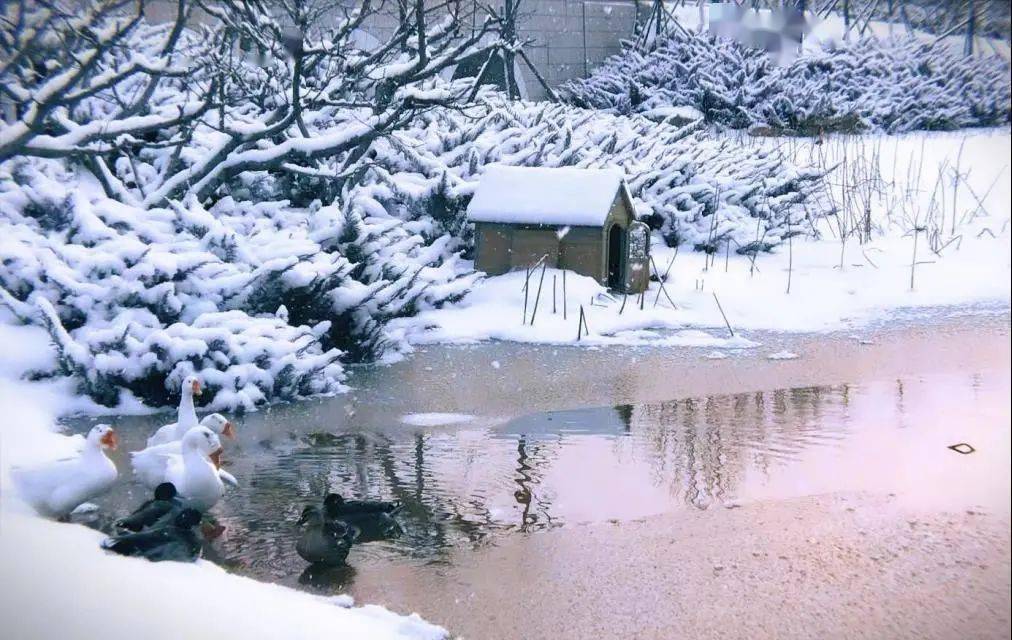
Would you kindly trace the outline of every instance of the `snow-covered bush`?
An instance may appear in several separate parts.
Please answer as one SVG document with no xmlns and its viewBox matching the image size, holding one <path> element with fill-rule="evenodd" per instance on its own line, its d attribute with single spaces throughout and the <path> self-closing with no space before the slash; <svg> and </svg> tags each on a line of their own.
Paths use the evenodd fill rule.
<svg viewBox="0 0 1012 640">
<path fill-rule="evenodd" d="M 698 124 L 681 127 L 652 121 L 645 118 L 617 116 L 555 103 L 511 103 L 496 99 L 463 111 L 443 110 L 424 115 L 410 128 L 374 145 L 370 158 L 386 169 L 378 178 L 399 203 L 423 200 L 431 207 L 438 201 L 444 231 L 464 230 L 463 212 L 486 164 L 494 163 L 528 166 L 620 167 L 625 174 L 640 217 L 662 233 L 669 245 L 684 244 L 706 252 L 729 247 L 740 252 L 769 249 L 784 240 L 787 233 L 810 233 L 809 216 L 820 214 L 821 174 L 816 170 L 796 168 L 775 151 L 740 148 L 730 140 L 716 139 Z"/>
<path fill-rule="evenodd" d="M 139 209 L 107 198 L 91 177 L 51 161 L 17 160 L 10 175 L 0 172 L 0 221 L 5 231 L 0 241 L 0 303 L 22 320 L 47 327 L 59 351 L 58 370 L 38 373 L 72 375 L 86 394 L 107 405 L 116 405 L 124 388 L 153 406 L 172 401 L 181 379 L 190 372 L 200 373 L 213 397 L 212 406 L 250 408 L 263 402 L 341 390 L 344 361 L 374 356 L 384 349 L 383 323 L 462 295 L 474 274 L 453 253 L 460 246 L 451 235 L 425 241 L 419 233 L 432 223 L 387 215 L 383 208 L 355 212 L 351 221 L 337 205 L 291 208 L 286 201 L 237 202 L 227 197 L 208 210 L 192 199 L 166 208 Z"/>
<path fill-rule="evenodd" d="M 639 113 L 652 117 L 665 117 L 673 107 L 691 107 L 700 111 L 706 121 L 737 129 L 755 127 L 812 135 L 827 131 L 883 130 L 890 132 L 951 129 L 1007 124 L 1010 120 L 1009 62 L 997 56 L 966 57 L 945 46 L 921 42 L 912 38 L 881 41 L 870 38 L 841 44 L 837 48 L 803 56 L 784 66 L 777 66 L 765 53 L 737 43 L 705 34 L 672 33 L 646 52 L 630 48 L 606 61 L 587 78 L 571 81 L 560 92 L 570 104 L 622 114 Z"/>
</svg>

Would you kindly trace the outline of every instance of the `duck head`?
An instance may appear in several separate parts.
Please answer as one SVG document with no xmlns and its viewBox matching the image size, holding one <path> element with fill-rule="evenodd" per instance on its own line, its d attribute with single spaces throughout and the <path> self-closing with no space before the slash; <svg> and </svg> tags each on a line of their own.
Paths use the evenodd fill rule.
<svg viewBox="0 0 1012 640">
<path fill-rule="evenodd" d="M 324 500 L 324 508 L 328 511 L 338 510 L 343 506 L 345 501 L 341 495 L 337 493 L 328 493 Z"/>
<path fill-rule="evenodd" d="M 87 441 L 98 448 L 114 450 L 118 447 L 118 437 L 113 428 L 107 424 L 99 424 L 91 429 L 87 437 Z"/>
<path fill-rule="evenodd" d="M 310 523 L 314 523 L 322 521 L 323 515 L 320 509 L 314 505 L 309 505 L 304 508 L 300 517 L 296 524 L 300 526 Z"/>
<path fill-rule="evenodd" d="M 192 395 L 190 396 L 199 397 L 202 393 L 202 385 L 199 377 L 192 374 L 183 379 L 182 386 L 182 393 Z"/>
<path fill-rule="evenodd" d="M 164 482 L 157 486 L 154 491 L 154 499 L 164 501 L 172 500 L 177 494 L 177 490 L 174 484 L 170 482 Z"/>
<path fill-rule="evenodd" d="M 222 451 L 220 440 L 216 434 L 209 428 L 202 426 L 198 426 L 188 431 L 184 436 L 181 443 L 184 450 L 195 451 L 201 454 L 214 464 L 216 468 L 220 462 L 220 455 Z"/>
<path fill-rule="evenodd" d="M 222 435 L 231 439 L 235 439 L 235 425 L 220 413 L 214 413 L 207 416 L 201 420 L 200 424 L 209 428 L 217 434 Z"/>
</svg>

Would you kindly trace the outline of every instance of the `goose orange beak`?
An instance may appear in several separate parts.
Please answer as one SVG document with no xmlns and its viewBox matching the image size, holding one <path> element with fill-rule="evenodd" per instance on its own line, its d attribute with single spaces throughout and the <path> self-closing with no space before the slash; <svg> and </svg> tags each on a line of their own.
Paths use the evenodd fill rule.
<svg viewBox="0 0 1012 640">
<path fill-rule="evenodd" d="M 217 469 L 221 467 L 221 456 L 224 450 L 220 448 L 209 455 L 209 458 Z"/>
<path fill-rule="evenodd" d="M 235 439 L 235 429 L 233 423 L 229 421 L 224 424 L 223 435 L 231 439 Z"/>
<path fill-rule="evenodd" d="M 103 446 L 104 447 L 111 450 L 116 450 L 118 446 L 118 437 L 114 430 L 110 430 L 101 437 L 100 441 Z"/>
<path fill-rule="evenodd" d="M 202 393 L 202 389 L 201 385 L 199 381 L 194 380 L 192 383 L 192 392 L 194 396 L 200 396 Z"/>
</svg>

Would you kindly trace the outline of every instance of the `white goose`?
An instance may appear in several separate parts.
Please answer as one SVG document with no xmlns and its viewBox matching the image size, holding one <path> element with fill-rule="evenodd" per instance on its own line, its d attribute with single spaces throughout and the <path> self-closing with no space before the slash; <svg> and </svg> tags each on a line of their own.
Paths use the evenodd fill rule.
<svg viewBox="0 0 1012 640">
<path fill-rule="evenodd" d="M 217 435 L 207 427 L 197 426 L 186 433 L 181 442 L 181 451 L 177 453 L 165 453 L 148 456 L 133 455 L 132 461 L 135 473 L 142 482 L 152 488 L 164 482 L 171 482 L 176 488 L 179 496 L 189 502 L 195 508 L 206 511 L 219 501 L 225 491 L 217 466 L 212 461 L 212 457 L 221 452 L 221 443 Z"/>
<path fill-rule="evenodd" d="M 110 425 L 100 424 L 90 429 L 80 453 L 31 468 L 12 469 L 12 476 L 23 497 L 42 514 L 63 519 L 79 505 L 109 489 L 118 477 L 117 467 L 105 454 L 105 449 L 116 449 L 118 438 Z"/>
<path fill-rule="evenodd" d="M 198 422 L 193 400 L 194 396 L 199 396 L 202 392 L 200 379 L 194 375 L 189 375 L 182 381 L 181 395 L 176 422 L 165 425 L 158 429 L 147 441 L 148 447 L 180 440 L 191 429 L 198 426 Z"/>
<path fill-rule="evenodd" d="M 174 440 L 163 444 L 149 446 L 142 450 L 131 453 L 132 463 L 139 476 L 149 469 L 159 469 L 161 464 L 158 460 L 159 457 L 167 455 L 182 455 L 182 440 Z M 210 429 L 217 435 L 227 437 L 231 439 L 235 437 L 235 428 L 232 422 L 219 413 L 213 413 L 203 418 L 199 424 Z M 220 478 L 225 482 L 233 486 L 238 486 L 238 482 L 233 475 L 221 468 L 220 452 L 210 454 L 209 458 L 218 470 Z"/>
</svg>

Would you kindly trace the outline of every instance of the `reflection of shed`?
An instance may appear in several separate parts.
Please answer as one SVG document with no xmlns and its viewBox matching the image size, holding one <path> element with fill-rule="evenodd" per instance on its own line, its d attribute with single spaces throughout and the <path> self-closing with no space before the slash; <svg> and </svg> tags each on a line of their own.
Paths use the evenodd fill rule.
<svg viewBox="0 0 1012 640">
<path fill-rule="evenodd" d="M 533 440 L 555 439 L 564 434 L 593 435 L 623 435 L 630 431 L 633 412 L 633 405 L 621 405 L 613 407 L 597 407 L 539 413 L 518 417 L 495 429 L 494 435 L 498 437 L 507 437 L 524 436 Z"/>
<path fill-rule="evenodd" d="M 538 168 L 491 166 L 486 170 L 468 207 L 468 219 L 475 224 L 475 265 L 477 269 L 496 275 L 535 264 L 545 255 L 549 266 L 567 269 L 594 278 L 602 284 L 617 290 L 633 293 L 644 290 L 648 286 L 649 233 L 646 225 L 635 220 L 635 210 L 621 173 L 615 170 L 564 168 Z"/>
</svg>

